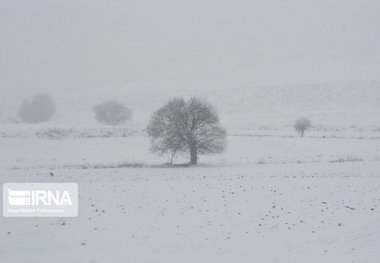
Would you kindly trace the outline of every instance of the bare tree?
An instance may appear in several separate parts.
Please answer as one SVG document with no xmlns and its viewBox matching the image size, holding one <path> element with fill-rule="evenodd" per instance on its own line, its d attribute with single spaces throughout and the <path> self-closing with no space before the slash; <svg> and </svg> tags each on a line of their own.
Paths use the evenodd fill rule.
<svg viewBox="0 0 380 263">
<path fill-rule="evenodd" d="M 304 135 L 305 130 L 306 130 L 311 127 L 311 123 L 309 119 L 304 117 L 297 120 L 296 121 L 294 127 L 297 132 L 301 134 L 300 135 L 302 138 Z"/>
<path fill-rule="evenodd" d="M 24 100 L 18 112 L 18 115 L 23 121 L 31 123 L 38 123 L 47 121 L 51 119 L 54 114 L 56 110 L 55 102 L 51 96 L 47 94 L 36 94 L 32 100 Z"/>
<path fill-rule="evenodd" d="M 124 106 L 120 103 L 114 100 L 109 100 L 111 101 L 106 101 L 100 104 L 93 107 L 93 110 L 95 114 L 96 119 L 101 123 L 108 125 L 115 125 L 120 124 L 124 122 L 132 117 L 132 110 Z"/>
<path fill-rule="evenodd" d="M 225 129 L 221 127 L 217 113 L 215 108 L 203 99 L 193 97 L 186 102 L 181 98 L 175 98 L 171 100 L 152 115 L 150 122 L 147 128 L 148 135 L 151 137 L 152 151 L 162 154 L 170 152 L 172 161 L 177 152 L 190 152 L 190 164 L 197 164 L 198 154 L 215 153 L 219 153 L 224 150 L 226 143 L 226 133 Z"/>
</svg>

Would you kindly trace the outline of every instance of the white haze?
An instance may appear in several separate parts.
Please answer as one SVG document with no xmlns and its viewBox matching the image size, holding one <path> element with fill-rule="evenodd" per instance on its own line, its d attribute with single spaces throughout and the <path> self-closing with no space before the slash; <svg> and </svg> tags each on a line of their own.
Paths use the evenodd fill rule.
<svg viewBox="0 0 380 263">
<path fill-rule="evenodd" d="M 76 97 L 77 92 L 107 94 L 129 91 L 143 87 L 148 90 L 186 87 L 193 88 L 239 87 L 243 86 L 360 81 L 380 81 L 380 2 L 375 0 L 257 1 L 247 0 L 194 0 L 190 1 L 172 0 L 150 1 L 138 0 L 67 0 L 63 1 L 53 0 L 1 0 L 0 5 L 0 102 L 5 109 L 10 108 L 15 109 L 20 104 L 20 100 L 37 92 L 48 92 L 58 96 Z"/>
</svg>

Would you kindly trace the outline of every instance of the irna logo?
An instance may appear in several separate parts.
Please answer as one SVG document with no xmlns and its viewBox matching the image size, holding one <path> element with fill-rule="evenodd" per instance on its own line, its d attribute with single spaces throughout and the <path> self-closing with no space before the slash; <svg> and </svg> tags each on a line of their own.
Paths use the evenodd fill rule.
<svg viewBox="0 0 380 263">
<path fill-rule="evenodd" d="M 26 190 L 14 190 L 8 189 L 8 199 L 9 205 L 16 206 L 37 206 L 41 205 L 50 206 L 53 204 L 62 206 L 63 205 L 73 205 L 72 201 L 68 191 L 62 191 L 56 190 L 58 191 L 44 190 L 34 190 L 30 191 Z"/>
<path fill-rule="evenodd" d="M 76 217 L 78 214 L 78 185 L 75 183 L 5 183 L 3 186 L 3 215 L 7 217 Z"/>
</svg>

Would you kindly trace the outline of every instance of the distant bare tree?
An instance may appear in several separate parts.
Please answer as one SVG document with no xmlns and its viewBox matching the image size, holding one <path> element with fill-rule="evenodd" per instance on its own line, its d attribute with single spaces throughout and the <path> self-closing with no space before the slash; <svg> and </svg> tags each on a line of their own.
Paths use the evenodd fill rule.
<svg viewBox="0 0 380 263">
<path fill-rule="evenodd" d="M 186 102 L 181 98 L 175 98 L 171 100 L 152 115 L 150 122 L 147 128 L 148 135 L 151 137 L 152 151 L 157 152 L 160 154 L 171 152 L 171 163 L 177 152 L 190 152 L 190 164 L 197 164 L 198 154 L 215 153 L 219 153 L 224 150 L 226 143 L 226 133 L 225 129 L 221 127 L 217 113 L 215 108 L 203 99 L 193 97 Z"/>
<path fill-rule="evenodd" d="M 51 96 L 47 94 L 38 94 L 34 96 L 32 100 L 25 100 L 22 104 L 18 112 L 18 115 L 23 121 L 31 123 L 36 123 L 45 122 L 51 119 L 54 114 L 56 110 L 55 102 Z"/>
<path fill-rule="evenodd" d="M 93 110 L 95 114 L 96 119 L 101 123 L 108 125 L 115 125 L 120 124 L 131 118 L 132 114 L 132 110 L 124 106 L 120 103 L 114 100 L 110 100 L 102 103 L 93 107 Z"/>
<path fill-rule="evenodd" d="M 304 135 L 305 130 L 306 130 L 311 127 L 311 123 L 309 119 L 304 117 L 297 120 L 296 121 L 294 127 L 297 132 L 301 134 L 300 135 L 302 138 Z"/>
</svg>

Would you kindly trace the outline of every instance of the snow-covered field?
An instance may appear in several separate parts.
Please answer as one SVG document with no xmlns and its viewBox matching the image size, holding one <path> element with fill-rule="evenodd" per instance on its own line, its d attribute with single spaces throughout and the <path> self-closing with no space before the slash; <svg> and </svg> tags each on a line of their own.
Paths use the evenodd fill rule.
<svg viewBox="0 0 380 263">
<path fill-rule="evenodd" d="M 65 111 L 60 111 L 52 122 L 39 125 L 13 124 L 1 124 L 0 143 L 0 174 L 2 182 L 77 182 L 79 186 L 79 218 L 0 218 L 0 262 L 196 262 L 347 262 L 377 262 L 380 255 L 380 104 L 380 86 L 376 83 L 344 83 L 340 84 L 276 87 L 256 87 L 233 90 L 223 89 L 209 90 L 203 95 L 217 106 L 223 123 L 228 131 L 228 148 L 222 155 L 200 156 L 200 165 L 196 167 L 166 167 L 169 156 L 156 156 L 149 152 L 149 140 L 143 130 L 151 112 L 165 101 L 168 95 L 144 97 L 144 91 L 120 94 L 119 99 L 131 105 L 135 112 L 135 120 L 116 129 L 95 124 L 89 106 L 96 101 L 83 95 L 81 105 L 74 98 Z M 291 127 L 295 118 L 306 115 L 315 125 L 300 139 Z M 191 91 L 179 88 L 173 95 L 190 96 Z M 177 164 L 186 163 L 188 156 L 184 155 L 174 160 Z"/>
<path fill-rule="evenodd" d="M 0 218 L 0 263 L 94 263 L 145 262 L 180 263 L 184 262 L 331 263 L 380 263 L 380 2 L 375 0 L 274 0 L 270 1 L 252 0 L 146 0 L 69 0 L 59 1 L 37 0 L 0 0 L 0 183 L 25 182 L 76 182 L 79 186 L 79 216 L 75 218 Z M 150 152 L 150 142 L 145 130 L 152 113 L 174 96 L 187 99 L 192 96 L 204 97 L 217 108 L 221 123 L 227 130 L 227 149 L 222 154 L 201 156 L 197 167 L 185 165 L 190 157 L 184 154 L 174 159 L 175 166 L 168 165 L 170 156 L 157 156 Z M 17 116 L 21 103 L 39 93 L 51 94 L 58 109 L 49 122 L 32 125 L 20 122 Z M 96 123 L 92 107 L 107 100 L 116 100 L 133 110 L 133 120 L 114 128 Z M 301 139 L 293 128 L 295 120 L 302 117 L 310 118 L 312 126 Z"/>
</svg>

